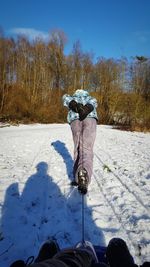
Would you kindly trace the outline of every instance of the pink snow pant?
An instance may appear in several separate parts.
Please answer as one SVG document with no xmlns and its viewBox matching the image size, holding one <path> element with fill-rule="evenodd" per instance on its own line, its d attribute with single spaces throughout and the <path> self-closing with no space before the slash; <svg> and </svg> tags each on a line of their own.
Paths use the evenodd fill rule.
<svg viewBox="0 0 150 267">
<path fill-rule="evenodd" d="M 76 181 L 77 183 L 78 181 L 78 173 L 81 168 L 85 168 L 88 174 L 88 181 L 90 184 L 92 174 L 93 166 L 93 148 L 96 135 L 96 127 L 97 123 L 96 119 L 92 118 L 86 118 L 82 121 L 78 120 L 74 120 L 71 124 L 71 128 L 73 137 L 74 145 L 74 165 L 73 174 Z"/>
</svg>

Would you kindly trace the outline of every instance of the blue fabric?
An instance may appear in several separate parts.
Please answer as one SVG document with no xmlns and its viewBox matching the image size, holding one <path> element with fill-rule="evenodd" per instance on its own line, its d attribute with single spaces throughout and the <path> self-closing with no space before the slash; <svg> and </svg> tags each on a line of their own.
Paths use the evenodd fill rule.
<svg viewBox="0 0 150 267">
<path fill-rule="evenodd" d="M 106 254 L 106 247 L 102 246 L 94 246 L 95 251 L 99 262 L 102 262 L 107 263 Z"/>
<path fill-rule="evenodd" d="M 94 246 L 95 251 L 98 259 L 98 262 L 102 262 L 107 263 L 106 254 L 106 247 L 102 246 Z"/>
<path fill-rule="evenodd" d="M 92 104 L 93 108 L 94 108 L 92 112 L 87 115 L 87 118 L 94 118 L 98 120 L 97 111 L 96 112 L 97 104 L 97 100 L 95 98 L 91 97 L 88 91 L 80 89 L 79 89 L 75 91 L 75 93 L 71 96 L 67 94 L 63 95 L 62 99 L 63 101 L 64 107 L 65 105 L 68 109 L 69 107 L 69 103 L 73 100 L 74 100 L 78 103 L 80 103 L 84 105 L 88 104 Z M 67 120 L 69 124 L 74 120 L 79 119 L 79 114 L 71 110 L 70 109 L 67 116 Z"/>
</svg>

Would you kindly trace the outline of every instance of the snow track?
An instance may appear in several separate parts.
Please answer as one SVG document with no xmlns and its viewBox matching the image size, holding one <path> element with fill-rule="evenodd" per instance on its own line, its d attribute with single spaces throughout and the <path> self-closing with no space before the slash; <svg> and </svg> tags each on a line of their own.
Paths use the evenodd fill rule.
<svg viewBox="0 0 150 267">
<path fill-rule="evenodd" d="M 129 185 L 126 183 L 124 181 L 126 177 L 124 174 L 121 174 L 121 179 L 118 174 L 117 174 L 106 164 L 100 159 L 99 155 L 95 154 L 95 156 L 100 164 L 99 166 L 100 166 L 102 170 L 107 169 L 105 170 L 111 174 L 112 175 L 108 175 L 112 177 L 113 175 L 113 179 L 114 179 L 120 183 L 122 187 L 128 191 L 128 193 L 132 194 L 135 198 L 137 202 L 137 204 L 139 204 L 145 208 L 146 212 L 150 213 L 150 208 L 148 198 L 146 199 L 145 197 L 144 201 L 141 199 L 140 195 L 147 194 L 149 196 L 147 193 L 149 190 L 145 191 L 146 190 L 142 190 L 130 179 L 131 180 L 127 182 L 131 183 Z M 144 204 L 144 202 L 145 200 L 148 203 Z"/>
<path fill-rule="evenodd" d="M 150 222 L 150 218 L 147 214 L 148 213 L 148 209 L 139 198 L 137 198 L 135 194 L 123 183 L 121 181 L 113 172 L 112 174 L 109 168 L 109 174 L 99 170 L 96 174 L 93 175 L 94 178 L 97 184 L 99 189 L 107 203 L 107 210 L 109 206 L 110 206 L 120 226 L 118 230 L 118 234 L 115 233 L 116 236 L 124 237 L 127 242 L 130 246 L 135 249 L 131 252 L 137 256 L 138 260 L 140 260 L 142 256 L 145 256 L 145 245 L 144 234 L 146 237 L 147 229 L 145 229 L 145 224 L 142 224 L 141 221 L 142 219 L 147 220 L 147 228 Z M 136 235 L 139 239 L 134 240 Z M 113 225 L 117 224 L 113 220 Z M 121 187 L 119 186 L 121 182 Z M 139 210 L 139 215 L 138 213 Z M 142 216 L 141 214 L 142 211 Z"/>
</svg>

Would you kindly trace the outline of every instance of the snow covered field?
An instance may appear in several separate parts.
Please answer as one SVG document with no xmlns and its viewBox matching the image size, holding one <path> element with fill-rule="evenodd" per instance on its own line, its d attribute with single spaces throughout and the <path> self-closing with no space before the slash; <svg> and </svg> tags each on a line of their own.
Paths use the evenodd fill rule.
<svg viewBox="0 0 150 267">
<path fill-rule="evenodd" d="M 42 125 L 37 124 L 33 125 L 23 125 L 0 128 L 0 267 L 9 267 L 10 263 L 19 258 L 26 260 L 28 256 L 37 255 L 40 246 L 42 242 L 48 239 L 56 239 L 62 248 L 73 245 L 81 240 L 82 225 L 81 224 L 81 197 L 76 188 L 71 188 L 70 184 L 73 161 L 73 145 L 71 131 L 69 125 L 65 124 L 56 124 Z M 150 261 L 150 134 L 127 132 L 111 129 L 111 127 L 98 125 L 97 130 L 97 135 L 94 150 L 94 165 L 93 176 L 85 202 L 85 239 L 90 241 L 94 244 L 107 245 L 111 237 L 121 237 L 126 240 L 135 259 L 138 264 L 144 261 Z"/>
</svg>

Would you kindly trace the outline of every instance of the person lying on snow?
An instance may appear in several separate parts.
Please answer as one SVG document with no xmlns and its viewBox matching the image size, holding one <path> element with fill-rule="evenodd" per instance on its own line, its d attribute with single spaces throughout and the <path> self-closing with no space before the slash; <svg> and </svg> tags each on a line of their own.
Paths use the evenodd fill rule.
<svg viewBox="0 0 150 267">
<path fill-rule="evenodd" d="M 134 262 L 132 255 L 130 253 L 125 241 L 119 238 L 112 238 L 106 248 L 98 246 L 95 249 L 91 243 L 86 240 L 84 244 L 78 243 L 75 247 L 67 249 L 60 250 L 59 245 L 54 241 L 50 241 L 45 243 L 41 248 L 38 255 L 33 264 L 31 264 L 31 259 L 33 262 L 34 256 L 29 258 L 26 263 L 21 260 L 16 261 L 9 267 L 24 267 L 28 266 L 37 267 L 138 267 Z M 140 267 L 150 267 L 150 262 L 146 262 Z"/>
<path fill-rule="evenodd" d="M 83 194 L 87 193 L 88 184 L 90 183 L 92 174 L 93 164 L 93 148 L 96 135 L 96 127 L 98 118 L 96 110 L 97 106 L 97 101 L 95 98 L 91 97 L 87 90 L 77 89 L 75 93 L 71 96 L 67 94 L 63 95 L 63 105 L 69 109 L 68 113 L 67 120 L 71 127 L 72 134 L 74 143 L 74 164 L 73 173 L 74 179 L 72 185 L 78 186 L 78 190 Z"/>
</svg>

